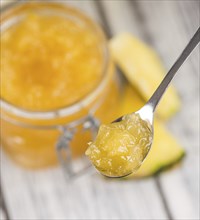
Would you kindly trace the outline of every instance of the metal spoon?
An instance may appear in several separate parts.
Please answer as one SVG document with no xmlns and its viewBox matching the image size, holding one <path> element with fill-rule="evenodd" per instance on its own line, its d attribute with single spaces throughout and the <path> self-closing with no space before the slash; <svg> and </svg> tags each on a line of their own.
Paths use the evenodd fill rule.
<svg viewBox="0 0 200 220">
<path fill-rule="evenodd" d="M 198 29 L 183 51 L 179 57 L 166 75 L 156 90 L 151 97 L 143 107 L 136 112 L 134 112 L 140 116 L 142 120 L 149 122 L 147 123 L 151 126 L 152 134 L 152 138 L 153 136 L 153 126 L 154 112 L 158 104 L 166 90 L 171 81 L 181 66 L 189 56 L 194 49 L 198 44 L 200 41 L 200 28 L 198 28 Z M 122 116 L 111 123 L 122 121 L 124 116 Z M 130 173 L 122 176 L 118 176 L 118 177 L 122 177 L 132 174 Z M 145 159 L 144 157 L 143 160 Z"/>
</svg>

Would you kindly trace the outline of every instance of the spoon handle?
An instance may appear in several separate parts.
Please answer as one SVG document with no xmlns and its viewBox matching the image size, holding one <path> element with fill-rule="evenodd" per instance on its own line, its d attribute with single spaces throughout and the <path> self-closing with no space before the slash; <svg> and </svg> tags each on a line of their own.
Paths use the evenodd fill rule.
<svg viewBox="0 0 200 220">
<path fill-rule="evenodd" d="M 185 48 L 182 53 L 171 68 L 162 81 L 159 86 L 153 94 L 147 103 L 148 106 L 149 104 L 152 108 L 154 112 L 156 108 L 163 95 L 171 81 L 181 66 L 189 56 L 193 50 L 198 44 L 200 41 L 200 28 L 198 28 L 198 29 L 190 41 Z"/>
</svg>

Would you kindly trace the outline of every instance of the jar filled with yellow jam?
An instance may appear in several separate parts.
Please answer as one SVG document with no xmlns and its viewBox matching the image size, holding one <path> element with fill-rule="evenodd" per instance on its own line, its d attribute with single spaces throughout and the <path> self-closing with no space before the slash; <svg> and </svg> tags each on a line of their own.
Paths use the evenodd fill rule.
<svg viewBox="0 0 200 220">
<path fill-rule="evenodd" d="M 28 168 L 39 168 L 48 167 L 57 164 L 58 161 L 56 152 L 63 148 L 69 147 L 67 157 L 74 157 L 82 155 L 85 151 L 87 147 L 87 143 L 91 138 L 91 129 L 95 130 L 98 125 L 98 121 L 107 123 L 115 118 L 117 113 L 116 108 L 120 99 L 117 81 L 109 54 L 105 37 L 100 27 L 79 11 L 62 4 L 48 3 L 31 3 L 30 2 L 16 5 L 2 12 L 1 19 L 1 124 L 1 139 L 2 147 L 7 154 L 17 163 Z"/>
</svg>

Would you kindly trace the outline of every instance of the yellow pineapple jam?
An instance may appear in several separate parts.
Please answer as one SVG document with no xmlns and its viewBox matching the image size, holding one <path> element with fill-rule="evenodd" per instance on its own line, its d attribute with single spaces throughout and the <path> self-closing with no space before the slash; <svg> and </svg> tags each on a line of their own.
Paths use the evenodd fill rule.
<svg viewBox="0 0 200 220">
<path fill-rule="evenodd" d="M 105 37 L 100 27 L 78 10 L 65 5 L 47 2 L 32 2 L 28 1 L 10 7 L 3 11 L 1 15 L 1 98 L 1 139 L 2 147 L 12 160 L 24 167 L 35 169 L 52 166 L 58 163 L 56 148 L 58 141 L 63 135 L 63 127 L 75 122 L 91 113 L 103 123 L 107 123 L 117 117 L 115 109 L 119 105 L 120 99 L 119 89 L 114 71 L 112 60 L 110 58 Z M 83 123 L 75 127 L 74 135 L 69 143 L 72 157 L 83 155 L 87 147 L 87 143 L 91 140 L 91 131 L 83 131 Z"/>
<path fill-rule="evenodd" d="M 94 89 L 97 85 L 102 76 L 103 58 L 102 52 L 98 46 L 98 38 L 92 30 L 88 29 L 86 25 L 75 21 L 54 15 L 50 16 L 30 13 L 20 22 L 16 25 L 3 32 L 1 38 L 1 97 L 8 102 L 14 105 L 28 110 L 41 111 L 54 109 L 70 105 L 78 101 Z"/>
<path fill-rule="evenodd" d="M 89 144 L 89 148 L 87 149 L 86 154 L 90 159 L 97 170 L 99 170 L 103 175 L 111 177 L 118 177 L 125 176 L 132 173 L 139 169 L 143 161 L 148 153 L 152 143 L 152 131 L 149 125 L 146 121 L 142 120 L 139 115 L 134 113 L 135 114 L 130 114 L 123 117 L 122 121 L 113 123 L 106 125 L 101 125 L 96 140 L 92 143 Z"/>
</svg>

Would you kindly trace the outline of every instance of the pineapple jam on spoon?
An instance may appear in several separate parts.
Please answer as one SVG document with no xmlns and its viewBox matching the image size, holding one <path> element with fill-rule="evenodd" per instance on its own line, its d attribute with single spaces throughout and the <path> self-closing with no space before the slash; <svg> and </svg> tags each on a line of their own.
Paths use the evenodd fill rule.
<svg viewBox="0 0 200 220">
<path fill-rule="evenodd" d="M 145 121 L 141 119 L 139 115 L 134 113 L 135 114 L 125 115 L 120 122 L 116 122 L 106 125 L 101 125 L 96 139 L 93 143 L 89 143 L 89 147 L 86 152 L 86 154 L 90 159 L 94 165 L 103 175 L 111 177 L 119 177 L 128 175 L 137 170 L 141 166 L 142 162 L 147 155 L 150 149 L 153 138 L 153 133 L 149 124 Z"/>
</svg>

